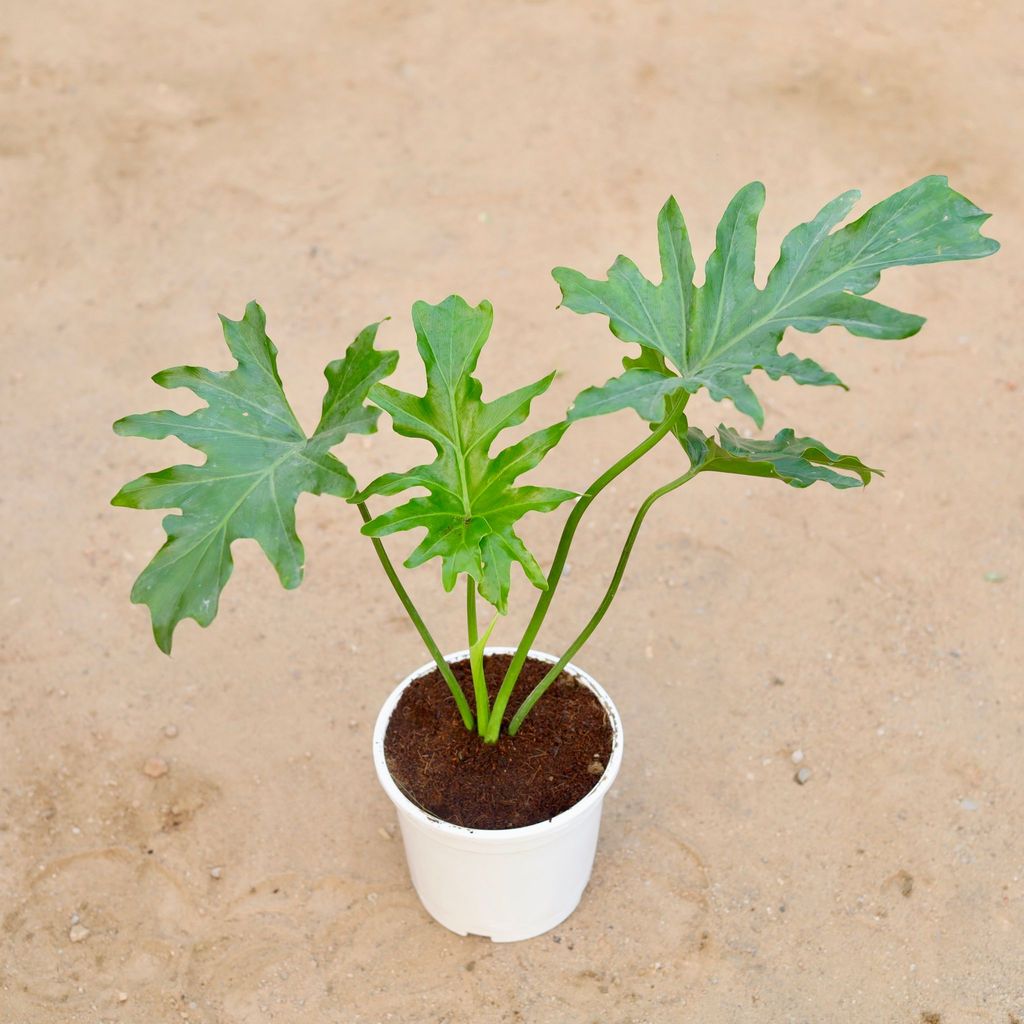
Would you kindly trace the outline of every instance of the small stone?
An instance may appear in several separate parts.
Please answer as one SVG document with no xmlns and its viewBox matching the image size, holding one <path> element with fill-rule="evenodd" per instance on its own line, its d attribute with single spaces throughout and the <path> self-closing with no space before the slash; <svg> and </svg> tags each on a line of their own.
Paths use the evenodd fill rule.
<svg viewBox="0 0 1024 1024">
<path fill-rule="evenodd" d="M 84 941 L 90 934 L 90 930 L 82 924 L 76 924 L 71 927 L 68 934 L 69 940 L 73 943 L 78 943 Z"/>
<path fill-rule="evenodd" d="M 163 727 L 163 735 L 168 738 L 176 738 L 179 734 L 179 729 L 175 724 L 169 723 Z"/>
<path fill-rule="evenodd" d="M 965 798 L 960 801 L 960 808 L 966 811 L 977 811 L 979 804 L 974 800 L 969 798 Z"/>
<path fill-rule="evenodd" d="M 116 998 L 119 1003 L 124 1003 L 128 1000 L 128 996 L 127 992 L 121 991 L 116 992 Z"/>
<path fill-rule="evenodd" d="M 595 776 L 599 776 L 603 774 L 605 769 L 601 761 L 595 760 L 589 764 L 587 769 L 588 773 Z"/>
<path fill-rule="evenodd" d="M 808 767 L 804 766 L 797 771 L 794 776 L 794 781 L 801 785 L 805 785 L 811 777 L 811 772 Z"/>
<path fill-rule="evenodd" d="M 213 879 L 218 880 L 222 878 L 223 873 L 223 869 L 218 866 L 210 869 L 210 875 Z"/>
<path fill-rule="evenodd" d="M 799 765 L 804 759 L 804 754 L 802 750 L 798 749 L 792 752 L 791 756 L 791 760 L 794 765 Z"/>
<path fill-rule="evenodd" d="M 382 839 L 390 841 L 393 837 L 386 827 L 382 826 L 378 828 L 378 834 Z"/>
<path fill-rule="evenodd" d="M 159 778 L 167 774 L 169 770 L 167 762 L 161 758 L 154 757 L 147 760 L 144 764 L 142 770 L 144 774 L 153 779 Z"/>
</svg>

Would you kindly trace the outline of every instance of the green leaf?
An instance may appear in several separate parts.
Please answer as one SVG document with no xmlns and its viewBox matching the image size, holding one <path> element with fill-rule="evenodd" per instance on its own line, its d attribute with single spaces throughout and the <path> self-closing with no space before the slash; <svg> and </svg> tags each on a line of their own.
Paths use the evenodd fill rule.
<svg viewBox="0 0 1024 1024">
<path fill-rule="evenodd" d="M 442 582 L 449 592 L 462 572 L 474 578 L 483 597 L 504 613 L 507 609 L 511 564 L 518 561 L 533 585 L 543 590 L 547 583 L 538 563 L 513 530 L 514 524 L 529 511 L 547 512 L 577 495 L 560 489 L 512 485 L 517 476 L 535 467 L 559 440 L 569 424 L 564 421 L 535 432 L 491 457 L 489 448 L 499 433 L 526 420 L 532 399 L 547 390 L 554 374 L 488 403 L 482 400 L 482 385 L 472 375 L 492 325 L 492 306 L 485 301 L 475 308 L 453 294 L 437 306 L 417 301 L 412 310 L 418 349 L 426 368 L 427 389 L 422 398 L 379 384 L 370 391 L 371 400 L 390 414 L 397 433 L 430 441 L 438 455 L 435 461 L 403 472 L 386 474 L 373 481 L 355 500 L 377 495 L 393 495 L 418 486 L 429 492 L 375 518 L 362 531 L 377 537 L 422 526 L 427 533 L 404 564 L 413 568 L 435 557 L 442 558 Z"/>
<path fill-rule="evenodd" d="M 124 486 L 111 501 L 115 505 L 146 509 L 177 508 L 183 513 L 164 518 L 167 541 L 139 576 L 132 591 L 132 601 L 150 607 L 155 640 L 169 654 L 176 624 L 188 617 L 207 627 L 217 614 L 219 596 L 232 573 L 231 543 L 238 538 L 253 538 L 259 543 L 286 588 L 296 588 L 303 578 L 304 550 L 295 530 L 295 503 L 302 492 L 349 498 L 357 488 L 348 470 L 329 450 L 351 433 L 372 433 L 380 412 L 363 404 L 371 386 L 394 370 L 398 354 L 373 348 L 379 323 L 364 328 L 342 358 L 329 364 L 325 371 L 328 385 L 317 430 L 307 438 L 287 401 L 277 369 L 277 350 L 265 332 L 265 314 L 258 304 L 250 302 L 240 322 L 221 317 L 225 339 L 238 367 L 221 372 L 198 367 L 176 367 L 156 374 L 153 381 L 166 388 L 187 387 L 208 404 L 187 416 L 166 410 L 127 417 L 113 424 L 117 434 L 158 439 L 173 435 L 207 456 L 203 465 L 178 465 L 140 477 Z"/>
<path fill-rule="evenodd" d="M 578 396 L 569 421 L 630 407 L 654 423 L 664 417 L 664 398 L 680 388 L 692 393 L 704 386 L 715 400 L 729 399 L 760 426 L 764 411 L 745 377 L 758 368 L 775 380 L 786 375 L 802 385 L 845 385 L 815 361 L 777 350 L 787 326 L 813 333 L 836 324 L 859 336 L 883 339 L 906 338 L 921 329 L 924 319 L 861 297 L 877 285 L 881 271 L 889 267 L 979 258 L 997 251 L 998 243 L 978 233 L 988 216 L 949 186 L 944 176 L 929 176 L 890 197 L 845 227 L 834 231 L 861 195 L 851 190 L 826 205 L 815 218 L 791 231 L 782 243 L 781 255 L 762 290 L 754 284 L 756 230 L 765 188 L 757 181 L 743 188 L 730 203 L 718 227 L 716 248 L 706 263 L 703 286 L 692 287 L 693 264 L 687 231 L 675 200 L 669 198 L 658 219 L 662 282 L 654 286 L 627 258 L 619 256 L 602 282 L 561 266 L 552 272 L 562 291 L 564 305 L 575 312 L 604 314 L 615 337 L 642 345 L 640 359 L 625 359 L 626 373 Z"/>
<path fill-rule="evenodd" d="M 735 429 L 720 425 L 718 429 L 718 440 L 706 436 L 697 428 L 690 428 L 683 443 L 692 465 L 696 470 L 731 473 L 779 479 L 794 487 L 805 488 L 818 481 L 826 482 L 839 489 L 867 486 L 874 474 L 882 475 L 881 471 L 867 466 L 854 456 L 836 454 L 814 438 L 797 438 L 792 429 L 783 429 L 771 440 L 755 440 L 743 438 Z"/>
</svg>

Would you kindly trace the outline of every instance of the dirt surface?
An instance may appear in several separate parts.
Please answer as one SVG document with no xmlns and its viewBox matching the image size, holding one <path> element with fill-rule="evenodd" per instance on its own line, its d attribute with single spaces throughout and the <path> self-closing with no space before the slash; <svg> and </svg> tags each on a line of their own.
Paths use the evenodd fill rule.
<svg viewBox="0 0 1024 1024">
<path fill-rule="evenodd" d="M 384 743 L 387 766 L 396 784 L 415 804 L 445 821 L 471 828 L 490 829 L 518 828 L 548 820 L 577 804 L 599 782 L 612 752 L 612 729 L 607 713 L 595 694 L 567 672 L 562 672 L 531 711 L 514 737 L 504 733 L 497 744 L 485 744 L 465 727 L 447 685 L 437 669 L 410 683 L 392 713 Z M 551 667 L 546 661 L 526 660 L 504 716 L 506 724 Z M 511 655 L 490 655 L 483 660 L 488 693 L 493 704 L 511 660 Z M 475 706 L 472 673 L 467 659 L 453 665 L 453 673 L 471 707 Z"/>
<path fill-rule="evenodd" d="M 1014 3 L 338 3 L 9 3 L 0 24 L 2 420 L 2 689 L 0 693 L 0 1019 L 6 1024 L 378 1024 L 837 1022 L 974 1024 L 1024 1018 L 1024 701 L 1022 689 L 1022 280 L 1021 5 Z M 261 300 L 300 419 L 316 422 L 324 367 L 365 324 L 390 313 L 380 339 L 404 352 L 396 386 L 419 387 L 407 310 L 416 298 L 491 298 L 497 323 L 480 371 L 491 393 L 563 370 L 536 409 L 540 423 L 559 417 L 578 390 L 611 375 L 623 350 L 599 319 L 562 312 L 547 269 L 561 263 L 599 274 L 620 250 L 655 272 L 655 213 L 671 191 L 681 200 L 702 263 L 727 198 L 755 176 L 768 184 L 760 260 L 765 271 L 784 231 L 851 185 L 873 200 L 937 171 L 988 211 L 1004 252 L 989 261 L 893 272 L 875 295 L 930 318 L 917 339 L 876 344 L 827 330 L 796 345 L 842 375 L 851 393 L 764 382 L 769 432 L 791 425 L 888 472 L 866 491 L 840 493 L 723 476 L 697 480 L 652 511 L 615 607 L 578 661 L 613 693 L 627 730 L 624 769 L 609 798 L 593 882 L 578 911 L 557 933 L 509 947 L 447 934 L 427 917 L 410 889 L 389 803 L 374 781 L 369 742 L 375 712 L 396 681 L 426 660 L 345 504 L 304 496 L 298 510 L 308 561 L 303 587 L 284 593 L 252 544 L 236 545 L 237 568 L 212 629 L 180 628 L 173 660 L 160 655 L 127 591 L 162 536 L 159 515 L 107 507 L 122 481 L 183 457 L 178 444 L 114 438 L 109 424 L 123 413 L 188 403 L 147 383 L 148 374 L 179 363 L 229 367 L 215 315 Z M 540 647 L 557 652 L 589 616 L 642 494 L 679 473 L 680 456 L 662 448 L 592 507 Z M 625 413 L 574 427 L 534 479 L 584 488 L 600 466 L 645 435 Z M 413 575 L 411 589 L 448 649 L 463 649 L 462 598 L 439 599 L 434 566 Z M 362 480 L 422 451 L 385 433 L 349 446 L 345 456 Z M 521 577 L 493 643 L 512 642 L 529 606 Z M 560 515 L 529 521 L 527 539 L 549 558 Z M 697 422 L 741 424 L 732 409 L 693 402 Z"/>
</svg>

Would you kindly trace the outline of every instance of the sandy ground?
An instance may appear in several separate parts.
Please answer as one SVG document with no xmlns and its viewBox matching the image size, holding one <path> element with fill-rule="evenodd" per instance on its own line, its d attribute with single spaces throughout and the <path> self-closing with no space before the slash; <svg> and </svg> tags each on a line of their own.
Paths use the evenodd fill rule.
<svg viewBox="0 0 1024 1024">
<path fill-rule="evenodd" d="M 998 1022 L 1024 1020 L 1024 702 L 1021 685 L 1023 373 L 1018 339 L 1021 224 L 1021 7 L 1017 3 L 142 3 L 7 2 L 0 28 L 2 259 L 2 689 L 0 697 L 0 1020 L 5 1024 L 200 1024 L 826 1022 Z M 548 268 L 562 262 L 597 274 L 622 250 L 654 273 L 656 210 L 671 191 L 682 201 L 702 261 L 727 198 L 754 176 L 768 184 L 761 257 L 767 266 L 784 230 L 851 185 L 876 200 L 928 172 L 942 172 L 987 210 L 1004 252 L 988 262 L 893 273 L 878 294 L 931 319 L 909 343 L 865 343 L 831 331 L 802 341 L 851 384 L 851 393 L 766 384 L 770 431 L 789 424 L 889 471 L 866 492 L 796 491 L 769 482 L 706 478 L 660 505 L 639 545 L 619 603 L 580 661 L 612 689 L 627 725 L 627 762 L 608 806 L 595 878 L 578 912 L 555 934 L 512 947 L 452 936 L 430 921 L 410 890 L 390 806 L 374 782 L 368 748 L 372 718 L 392 684 L 425 659 L 344 503 L 304 496 L 298 513 L 309 556 L 304 586 L 286 594 L 254 547 L 243 543 L 214 628 L 181 627 L 173 660 L 159 654 L 127 590 L 160 539 L 159 516 L 107 507 L 122 481 L 181 457 L 177 444 L 115 439 L 108 424 L 123 413 L 188 402 L 154 388 L 147 375 L 180 361 L 228 367 L 215 316 L 261 300 L 301 419 L 315 420 L 323 368 L 366 322 L 391 314 L 381 338 L 411 356 L 410 302 L 454 292 L 494 301 L 498 320 L 481 372 L 492 390 L 526 382 L 553 364 L 565 371 L 536 411 L 556 418 L 579 388 L 606 379 L 622 352 L 601 321 L 560 312 Z M 640 495 L 679 471 L 666 447 L 594 507 L 542 645 L 557 649 L 590 612 Z M 581 487 L 644 431 L 629 414 L 576 427 L 536 479 Z M 440 600 L 433 567 L 416 573 L 411 587 L 449 649 L 462 646 L 460 600 Z M 384 432 L 347 452 L 363 480 L 413 451 Z M 530 523 L 529 540 L 550 553 L 560 517 Z M 520 581 L 518 611 L 497 642 L 511 641 L 529 595 Z M 793 750 L 801 749 L 812 778 L 794 785 Z M 700 423 L 739 417 L 703 402 Z M 396 382 L 412 388 L 420 376 L 408 357 Z M 170 765 L 158 780 L 140 770 L 154 756 Z M 74 914 L 90 935 L 70 942 Z"/>
</svg>

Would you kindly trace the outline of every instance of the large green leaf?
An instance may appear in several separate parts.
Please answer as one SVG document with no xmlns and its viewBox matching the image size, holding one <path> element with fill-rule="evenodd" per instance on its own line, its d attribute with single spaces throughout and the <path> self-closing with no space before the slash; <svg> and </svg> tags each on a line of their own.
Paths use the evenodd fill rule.
<svg viewBox="0 0 1024 1024">
<path fill-rule="evenodd" d="M 435 461 L 403 472 L 386 474 L 373 481 L 355 500 L 377 495 L 394 495 L 411 488 L 424 488 L 428 493 L 380 515 L 364 526 L 363 532 L 378 537 L 422 526 L 427 533 L 404 564 L 411 568 L 440 556 L 444 588 L 451 590 L 462 572 L 474 578 L 483 597 L 503 612 L 507 609 L 511 564 L 518 561 L 535 587 L 547 587 L 540 565 L 513 530 L 514 524 L 529 511 L 549 511 L 575 496 L 572 491 L 512 484 L 518 476 L 536 466 L 559 440 L 569 424 L 563 421 L 531 434 L 492 457 L 488 450 L 500 431 L 525 421 L 532 401 L 550 386 L 554 373 L 491 402 L 483 402 L 481 384 L 472 375 L 492 324 L 492 307 L 486 300 L 474 308 L 454 294 L 436 306 L 417 301 L 412 310 L 418 349 L 425 366 L 428 387 L 422 398 L 379 383 L 370 391 L 370 399 L 390 414 L 397 433 L 430 441 L 438 455 Z"/>
<path fill-rule="evenodd" d="M 553 271 L 567 307 L 578 312 L 607 315 L 612 333 L 620 339 L 642 345 L 641 358 L 625 360 L 626 372 L 603 385 L 582 391 L 570 413 L 570 421 L 630 407 L 652 423 L 663 419 L 665 398 L 681 388 L 692 394 L 704 386 L 715 400 L 731 399 L 738 409 L 762 425 L 763 408 L 745 379 L 756 368 L 777 379 L 785 375 L 802 384 L 843 386 L 840 379 L 814 361 L 778 351 L 786 327 L 815 333 L 830 325 L 839 325 L 856 335 L 872 338 L 906 338 L 921 329 L 924 319 L 861 297 L 876 286 L 883 268 L 977 258 L 996 252 L 999 244 L 978 232 L 988 216 L 949 186 L 944 176 L 929 176 L 888 198 L 842 229 L 836 230 L 861 194 L 850 190 L 825 206 L 814 219 L 793 229 L 782 242 L 781 255 L 762 290 L 754 284 L 756 229 L 765 191 L 758 181 L 744 187 L 730 203 L 717 229 L 717 246 L 707 262 L 703 286 L 693 287 L 694 264 L 687 231 L 677 203 L 670 197 L 658 217 L 662 281 L 654 286 L 627 257 L 619 256 L 602 282 L 561 266 Z"/>
<path fill-rule="evenodd" d="M 682 442 L 694 470 L 730 473 L 779 479 L 794 487 L 805 488 L 818 481 L 826 482 L 839 489 L 867 486 L 874 474 L 881 475 L 881 471 L 867 466 L 854 456 L 837 454 L 813 438 L 797 438 L 792 429 L 783 429 L 772 440 L 757 440 L 744 438 L 732 428 L 719 425 L 717 441 L 704 435 L 698 428 L 690 427 Z"/>
<path fill-rule="evenodd" d="M 304 551 L 295 529 L 295 503 L 302 492 L 350 497 L 357 487 L 347 468 L 329 451 L 349 434 L 373 432 L 379 412 L 363 403 L 371 386 L 394 370 L 398 353 L 374 349 L 378 323 L 365 327 L 341 359 L 330 363 L 325 371 L 328 384 L 319 425 L 307 438 L 285 397 L 276 362 L 277 350 L 265 332 L 265 312 L 253 301 L 239 322 L 221 317 L 225 340 L 238 365 L 226 373 L 188 365 L 161 371 L 152 379 L 164 388 L 188 387 L 208 405 L 186 416 L 168 410 L 129 416 L 113 424 L 118 434 L 159 439 L 174 435 L 207 456 L 203 465 L 180 465 L 142 476 L 122 487 L 112 504 L 137 508 L 179 508 L 183 514 L 164 518 L 167 541 L 139 576 L 132 591 L 132 602 L 149 605 L 157 645 L 169 654 L 176 624 L 188 617 L 207 627 L 217 613 L 219 597 L 232 572 L 231 543 L 238 538 L 255 538 L 274 566 L 284 587 L 295 588 L 302 580 Z"/>
</svg>

